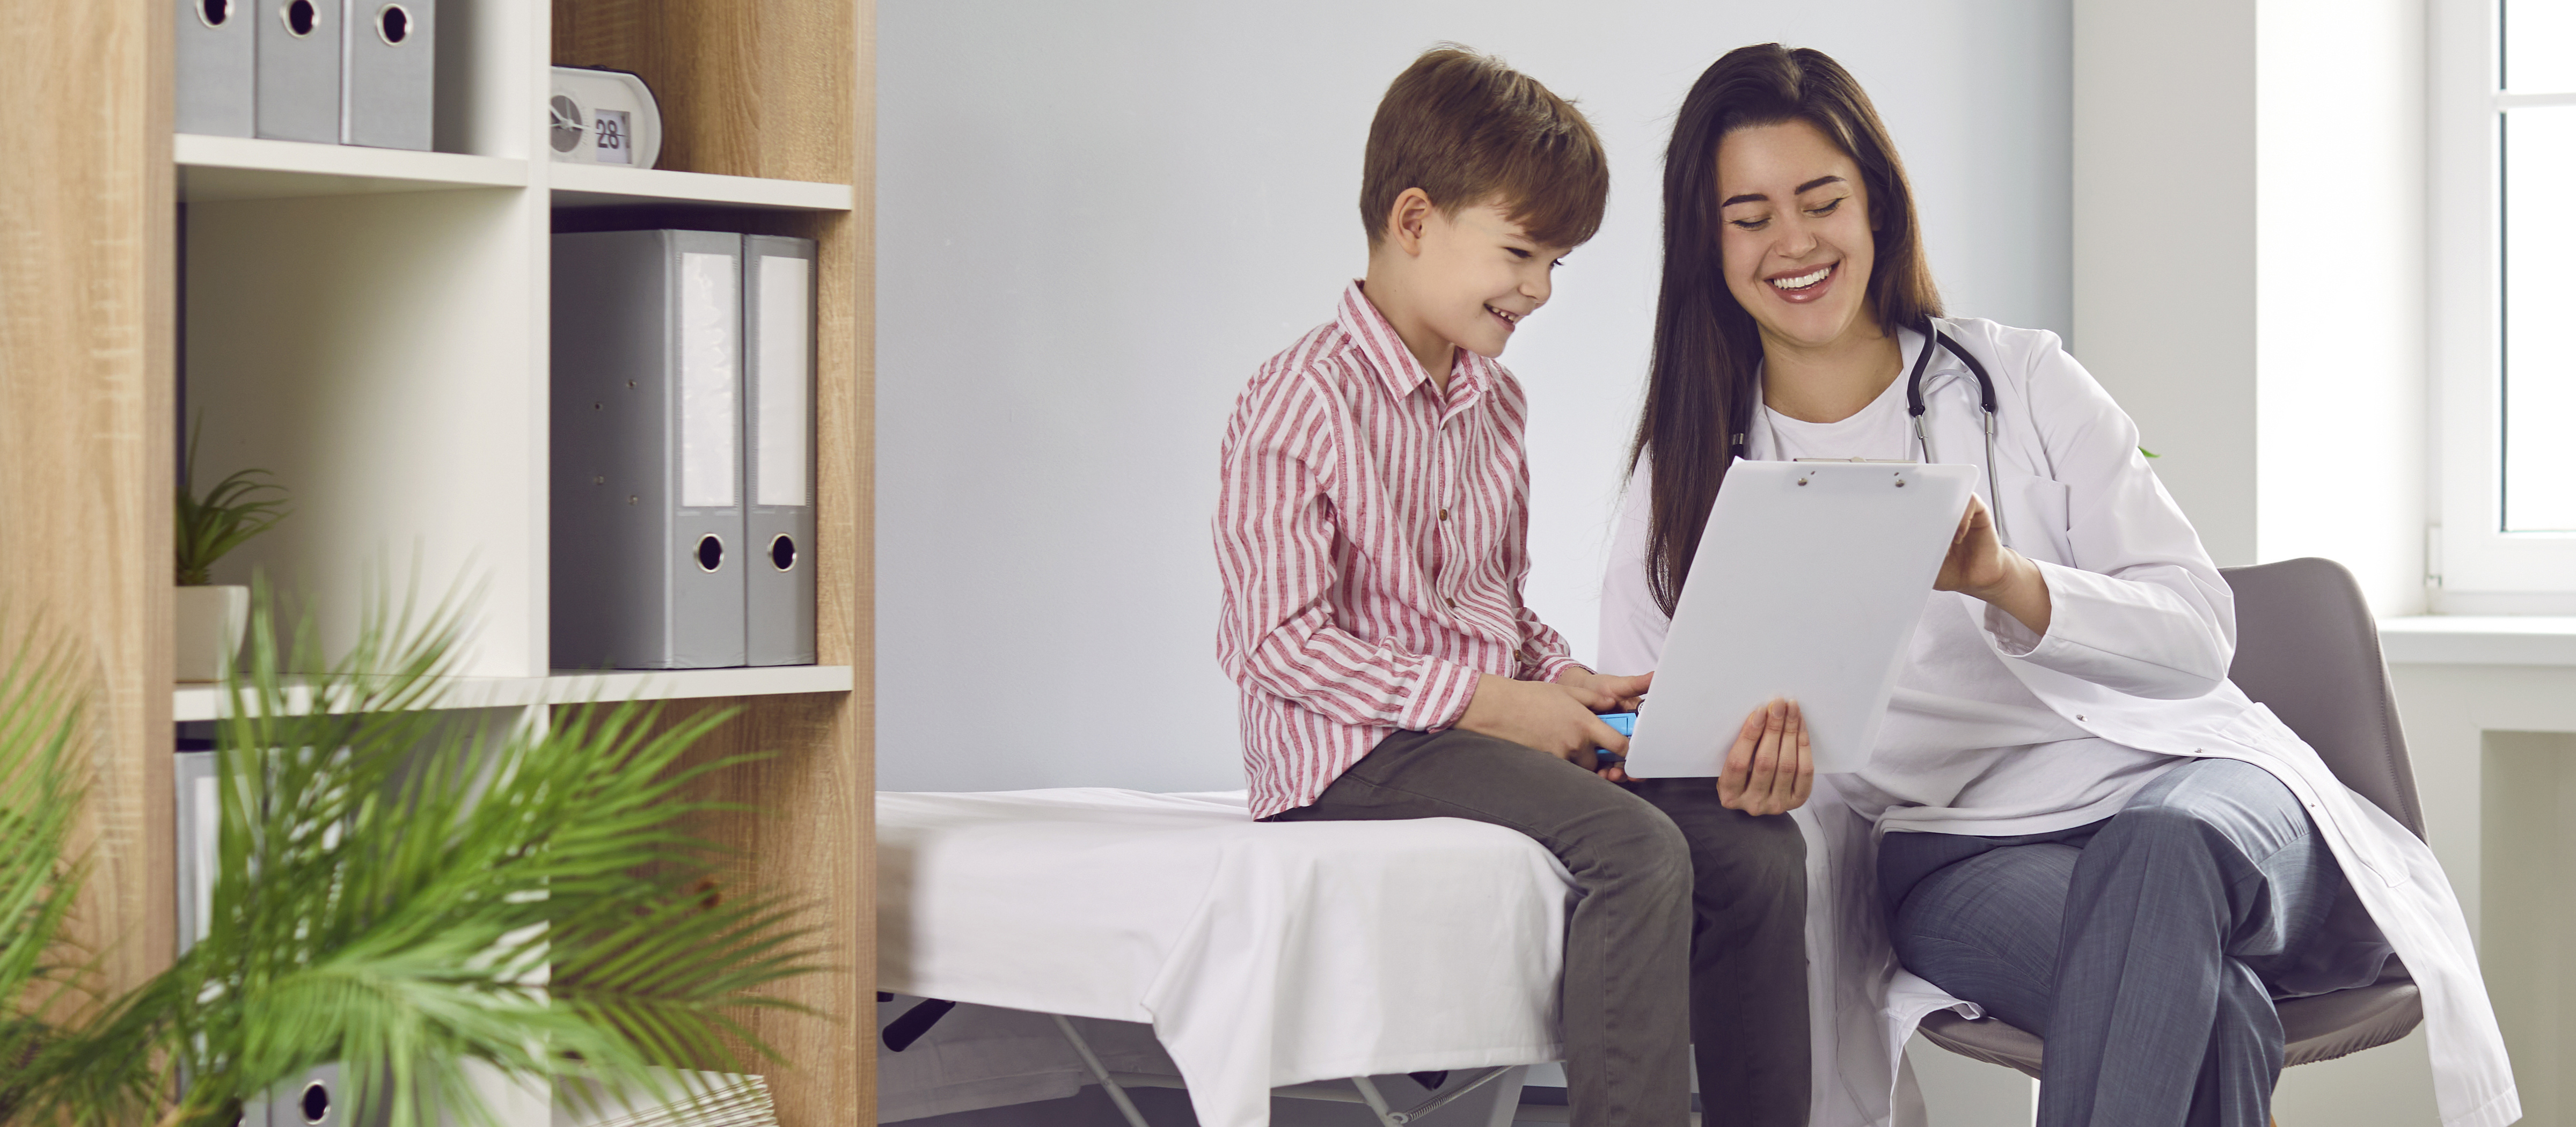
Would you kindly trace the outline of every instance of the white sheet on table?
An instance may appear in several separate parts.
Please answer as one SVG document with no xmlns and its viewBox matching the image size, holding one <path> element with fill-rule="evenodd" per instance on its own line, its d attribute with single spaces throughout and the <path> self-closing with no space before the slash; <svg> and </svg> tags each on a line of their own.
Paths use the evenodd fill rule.
<svg viewBox="0 0 2576 1127">
<path fill-rule="evenodd" d="M 1241 792 L 1167 795 L 1083 788 L 971 794 L 879 793 L 877 811 L 879 987 L 888 991 L 1042 1012 L 1151 1023 L 1188 1084 L 1204 1127 L 1265 1127 L 1270 1087 L 1357 1075 L 1545 1062 L 1560 1056 L 1555 1009 L 1569 877 L 1539 844 L 1508 829 L 1456 819 L 1276 824 L 1251 822 Z"/>
</svg>

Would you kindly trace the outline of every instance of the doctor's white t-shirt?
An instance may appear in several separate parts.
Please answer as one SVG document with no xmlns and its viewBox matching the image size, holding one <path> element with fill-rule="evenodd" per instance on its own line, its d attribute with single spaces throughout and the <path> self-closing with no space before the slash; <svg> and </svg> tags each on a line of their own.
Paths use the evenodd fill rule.
<svg viewBox="0 0 2576 1127">
<path fill-rule="evenodd" d="M 1885 830 L 2000 836 L 2050 832 L 2082 825 L 2115 815 L 2140 788 L 2182 759 L 2127 747 L 2091 736 L 2044 704 L 2011 672 L 1982 635 L 1985 604 L 1964 594 L 1934 591 L 1929 596 L 1869 764 L 1835 780 L 1846 801 Z M 1775 458 L 1913 458 L 1905 379 L 1899 378 L 1863 410 L 1836 423 L 1807 423 L 1762 407 L 1754 425 L 1767 428 Z M 1631 566 L 1640 559 L 1650 486 L 1643 465 L 1629 486 L 1621 532 L 1638 537 L 1639 545 L 1612 552 L 1613 566 Z M 1606 672 L 1635 672 L 1617 659 L 1646 639 L 1615 639 L 1606 621 L 1602 654 Z M 1910 370 L 1919 335 L 1906 332 L 1905 370 Z M 1659 629 L 1643 659 L 1650 667 L 1662 649 Z"/>
</svg>

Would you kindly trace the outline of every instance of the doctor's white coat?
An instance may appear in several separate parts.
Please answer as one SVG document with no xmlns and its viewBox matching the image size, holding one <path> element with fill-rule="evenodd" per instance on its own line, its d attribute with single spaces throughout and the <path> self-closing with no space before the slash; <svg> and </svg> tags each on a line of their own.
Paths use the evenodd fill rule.
<svg viewBox="0 0 2576 1127">
<path fill-rule="evenodd" d="M 2421 989 L 2439 1111 L 2444 1127 L 2503 1127 L 2521 1117 L 2519 1100 L 2462 912 L 2431 850 L 2384 812 L 2341 784 L 2307 744 L 2225 678 L 2236 640 L 2232 595 L 2194 531 L 2140 455 L 2135 425 L 2051 335 L 1981 320 L 1950 320 L 1942 329 L 1979 358 L 1996 384 L 1998 507 L 2015 549 L 2040 564 L 2053 599 L 2050 631 L 2037 639 L 1963 594 L 1932 594 L 1988 627 L 1979 633 L 2040 700 L 2087 732 L 2125 746 L 2181 756 L 2242 759 L 2275 774 L 2304 803 L 2358 895 Z M 1902 1049 L 1923 1016 L 1942 1008 L 1977 1009 L 1900 968 L 1888 941 L 1876 893 L 1874 828 L 1839 799 L 1823 775 L 1813 800 L 1796 814 L 1809 844 L 1809 940 L 1816 1127 L 1888 1124 L 1915 1101 L 1896 1092 Z M 1601 669 L 1622 674 L 1654 667 L 1667 622 L 1648 592 L 1643 572 L 1649 479 L 1642 464 L 1628 485 L 1604 581 Z M 1945 350 L 1924 377 L 1932 453 L 1942 462 L 1981 464 L 1986 453 L 1974 377 Z M 1749 427 L 1747 457 L 1769 459 L 1767 427 Z"/>
</svg>

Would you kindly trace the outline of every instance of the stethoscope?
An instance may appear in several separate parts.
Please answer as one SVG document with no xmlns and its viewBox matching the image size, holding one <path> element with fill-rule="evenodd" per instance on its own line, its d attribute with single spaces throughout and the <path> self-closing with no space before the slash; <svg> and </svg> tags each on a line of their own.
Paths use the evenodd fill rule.
<svg viewBox="0 0 2576 1127">
<path fill-rule="evenodd" d="M 1995 449 L 1997 400 L 1994 382 L 1984 366 L 1968 349 L 1940 330 L 1938 318 L 1927 315 L 1923 324 L 1924 342 L 1910 373 L 1907 397 L 1909 413 L 1922 463 L 1935 463 L 1924 419 L 1927 409 L 1922 385 L 1935 349 L 1946 349 L 1966 364 L 1978 386 L 1984 438 L 1984 464 L 1989 486 L 1988 499 L 1999 542 L 2009 545 L 2010 538 L 2004 527 Z"/>
</svg>

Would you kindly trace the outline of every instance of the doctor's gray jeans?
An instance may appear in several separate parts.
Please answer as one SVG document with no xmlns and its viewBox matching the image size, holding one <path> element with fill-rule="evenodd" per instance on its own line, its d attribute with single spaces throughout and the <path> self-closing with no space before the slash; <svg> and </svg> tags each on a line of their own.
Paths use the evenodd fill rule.
<svg viewBox="0 0 2576 1127">
<path fill-rule="evenodd" d="M 1537 840 L 1564 864 L 1578 888 L 1567 926 L 1560 1002 L 1572 1123 L 1584 1127 L 1685 1127 L 1694 1050 L 1708 1126 L 1795 1127 L 1806 1122 L 1811 1084 L 1805 928 L 1806 879 L 1804 838 L 1787 816 L 1756 817 L 1720 806 L 1712 778 L 1658 779 L 1616 785 L 1556 757 L 1492 737 L 1454 729 L 1435 733 L 1396 731 L 1326 788 L 1314 804 L 1275 816 L 1276 821 L 1405 819 L 1450 816 L 1504 826 Z"/>
<path fill-rule="evenodd" d="M 2039 1127 L 2264 1127 L 2286 1046 L 2273 1001 L 2280 980 L 2312 978 L 2321 929 L 2339 901 L 2352 898 L 2340 869 L 2293 792 L 2260 766 L 2214 757 L 2186 762 L 2157 777 L 2112 818 L 2054 833 L 2001 837 L 1902 832 L 1885 835 L 1877 858 L 1881 894 L 1891 913 L 1891 938 L 1905 968 L 2045 1041 L 2037 1120 Z M 2386 949 L 2379 946 L 2345 977 L 2375 979 Z"/>
</svg>

